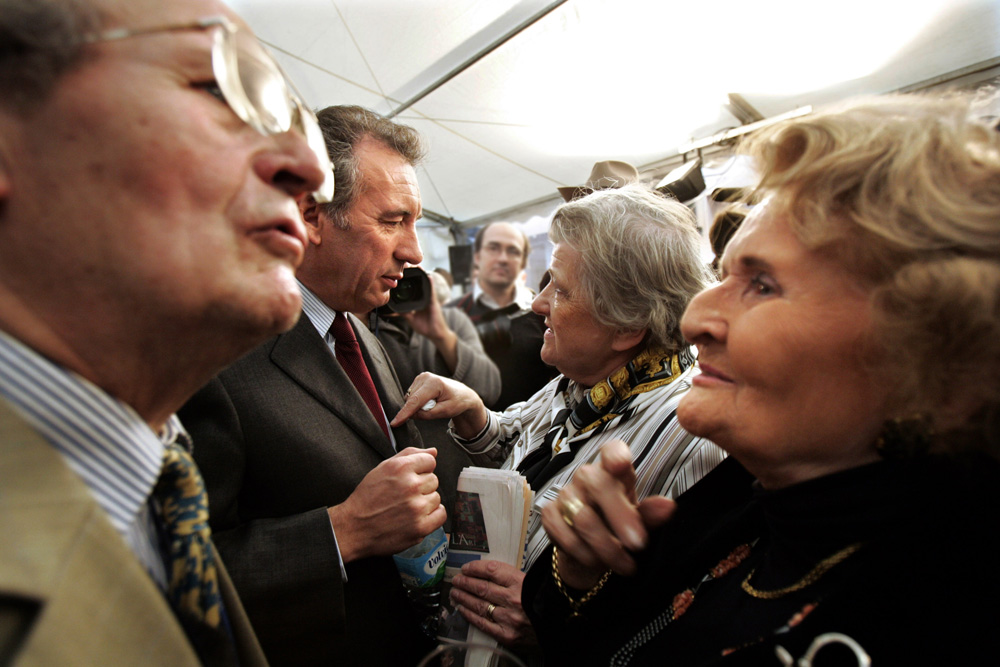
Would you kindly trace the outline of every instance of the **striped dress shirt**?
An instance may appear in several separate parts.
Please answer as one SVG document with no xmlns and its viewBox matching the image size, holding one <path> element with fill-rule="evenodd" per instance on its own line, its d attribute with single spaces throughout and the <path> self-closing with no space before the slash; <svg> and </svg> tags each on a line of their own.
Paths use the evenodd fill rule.
<svg viewBox="0 0 1000 667">
<path fill-rule="evenodd" d="M 576 451 L 573 461 L 536 489 L 529 520 L 523 569 L 527 571 L 549 544 L 548 537 L 541 525 L 541 509 L 555 499 L 579 466 L 595 462 L 604 443 L 619 438 L 628 444 L 637 476 L 638 499 L 654 494 L 675 498 L 693 485 L 726 457 L 726 453 L 710 441 L 693 436 L 682 428 L 676 418 L 676 406 L 691 387 L 690 378 L 699 371 L 692 365 L 668 383 L 634 396 L 623 413 L 616 416 L 603 428 L 574 433 L 572 427 L 560 447 L 572 446 Z M 503 412 L 489 412 L 487 425 L 483 432 L 471 440 L 461 439 L 452 430 L 452 436 L 471 456 L 475 465 L 514 470 L 530 454 L 540 447 L 558 415 L 568 405 L 575 405 L 590 391 L 559 375 L 527 401 L 513 405 Z M 560 383 L 568 384 L 561 392 Z"/>
<path fill-rule="evenodd" d="M 159 437 L 130 406 L 112 397 L 84 378 L 50 361 L 8 334 L 0 331 L 0 395 L 59 452 L 69 467 L 82 479 L 114 527 L 161 587 L 165 589 L 167 578 L 149 500 L 160 473 L 166 439 L 181 438 L 185 444 L 190 444 L 178 420 L 173 415 Z"/>
</svg>

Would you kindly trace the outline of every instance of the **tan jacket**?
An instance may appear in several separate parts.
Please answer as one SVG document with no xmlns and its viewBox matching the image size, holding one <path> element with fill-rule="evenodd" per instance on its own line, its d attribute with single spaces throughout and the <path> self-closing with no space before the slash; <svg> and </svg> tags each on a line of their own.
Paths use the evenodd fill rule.
<svg viewBox="0 0 1000 667">
<path fill-rule="evenodd" d="M 161 591 L 110 523 L 83 482 L 65 464 L 60 454 L 0 399 L 0 664 L 7 665 L 199 665 L 199 660 Z M 242 666 L 267 664 L 226 571 L 220 568 L 220 585 Z"/>
</svg>

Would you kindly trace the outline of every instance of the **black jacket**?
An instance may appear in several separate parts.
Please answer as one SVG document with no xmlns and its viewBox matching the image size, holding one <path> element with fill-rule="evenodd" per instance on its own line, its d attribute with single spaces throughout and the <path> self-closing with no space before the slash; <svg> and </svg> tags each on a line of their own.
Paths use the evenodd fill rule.
<svg viewBox="0 0 1000 667">
<path fill-rule="evenodd" d="M 740 543 L 753 544 L 749 557 L 735 569 L 699 589 L 686 612 L 657 633 L 652 631 L 629 665 L 778 665 L 774 650 L 779 644 L 798 661 L 819 634 L 841 632 L 859 643 L 878 665 L 931 665 L 990 664 L 996 661 L 995 632 L 1000 625 L 1000 571 L 996 559 L 1000 510 L 1000 464 L 982 455 L 955 458 L 926 457 L 906 462 L 882 462 L 813 480 L 771 493 L 754 488 L 753 478 L 731 457 L 680 498 L 675 516 L 651 537 L 651 545 L 639 558 L 640 572 L 630 579 L 613 575 L 604 590 L 582 609 L 583 618 L 567 620 L 569 608 L 551 580 L 550 558 L 527 574 L 522 599 L 546 652 L 547 665 L 603 665 L 671 604 L 676 595 L 695 584 Z M 771 591 L 795 581 L 825 557 L 855 542 L 863 546 L 810 585 L 775 600 L 759 600 L 742 591 L 740 585 L 754 567 L 753 585 Z M 846 650 L 824 648 L 813 665 L 856 665 Z"/>
</svg>

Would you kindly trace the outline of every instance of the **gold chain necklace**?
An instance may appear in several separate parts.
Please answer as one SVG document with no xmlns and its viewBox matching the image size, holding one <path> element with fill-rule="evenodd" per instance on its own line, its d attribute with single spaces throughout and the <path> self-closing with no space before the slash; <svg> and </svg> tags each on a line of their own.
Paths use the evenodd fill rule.
<svg viewBox="0 0 1000 667">
<path fill-rule="evenodd" d="M 803 589 L 819 580 L 825 573 L 838 564 L 845 560 L 863 546 L 860 542 L 848 546 L 823 560 L 802 578 L 798 581 L 788 586 L 774 590 L 767 591 L 759 590 L 751 585 L 750 580 L 756 571 L 756 567 L 745 577 L 741 584 L 742 589 L 753 597 L 761 599 L 776 599 L 796 591 Z"/>
</svg>

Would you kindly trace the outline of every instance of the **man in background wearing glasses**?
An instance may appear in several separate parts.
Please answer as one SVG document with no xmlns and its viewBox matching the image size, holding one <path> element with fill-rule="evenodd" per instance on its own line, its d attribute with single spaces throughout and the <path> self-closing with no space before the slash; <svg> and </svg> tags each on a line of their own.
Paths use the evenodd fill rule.
<svg viewBox="0 0 1000 667">
<path fill-rule="evenodd" d="M 326 154 L 312 149 L 319 134 L 314 117 L 244 25 L 222 2 L 207 0 L 3 0 L 0 11 L 0 664 L 262 665 L 263 655 L 208 533 L 198 471 L 190 462 L 190 442 L 174 413 L 210 377 L 265 338 L 294 326 L 302 298 L 293 276 L 307 242 L 297 203 L 309 194 L 326 201 L 334 194 Z"/>
<path fill-rule="evenodd" d="M 475 325 L 487 355 L 495 362 L 501 373 L 501 393 L 495 401 L 487 404 L 490 409 L 504 411 L 512 404 L 529 399 L 558 373 L 542 361 L 540 355 L 545 329 L 544 318 L 532 311 L 531 306 L 535 294 L 518 279 L 526 267 L 531 246 L 528 238 L 520 228 L 505 222 L 493 222 L 482 227 L 477 233 L 473 244 L 476 275 L 472 290 L 447 304 L 465 311 Z"/>
</svg>

